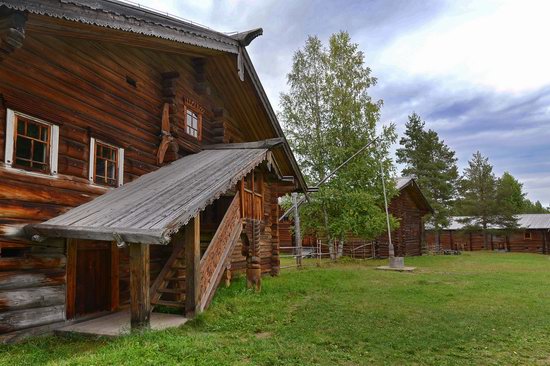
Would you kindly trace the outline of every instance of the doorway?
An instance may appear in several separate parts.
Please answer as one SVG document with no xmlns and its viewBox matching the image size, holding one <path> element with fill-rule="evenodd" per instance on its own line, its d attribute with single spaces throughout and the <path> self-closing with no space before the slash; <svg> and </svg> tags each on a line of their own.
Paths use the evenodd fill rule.
<svg viewBox="0 0 550 366">
<path fill-rule="evenodd" d="M 71 319 L 105 311 L 113 310 L 117 308 L 118 290 L 118 258 L 116 245 L 109 242 L 85 240 L 70 240 L 68 244 L 67 273 L 67 319 Z"/>
</svg>

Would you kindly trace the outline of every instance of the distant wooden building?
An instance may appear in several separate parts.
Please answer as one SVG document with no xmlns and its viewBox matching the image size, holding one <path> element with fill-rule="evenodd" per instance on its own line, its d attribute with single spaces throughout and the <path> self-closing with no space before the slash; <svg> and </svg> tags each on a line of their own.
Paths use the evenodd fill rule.
<svg viewBox="0 0 550 366">
<path fill-rule="evenodd" d="M 305 189 L 304 181 L 245 48 L 255 38 L 263 33 L 261 29 L 227 35 L 141 7 L 111 0 L 0 0 L 0 225 L 0 342 L 47 331 L 106 312 L 128 311 L 132 328 L 149 327 L 152 307 L 171 306 L 190 316 L 207 307 L 224 275 L 227 279 L 232 271 L 246 271 L 250 284 L 258 287 L 261 273 L 279 273 L 278 197 L 292 191 Z"/>
<path fill-rule="evenodd" d="M 487 234 L 486 247 L 483 233 L 480 231 L 466 231 L 464 226 L 460 221 L 461 217 L 452 217 L 450 226 L 439 232 L 439 245 L 438 242 L 438 233 L 433 230 L 427 230 L 426 235 L 427 244 L 432 250 L 436 250 L 438 247 L 442 250 L 458 250 L 467 251 L 490 250 L 504 250 L 512 252 L 521 252 L 547 254 L 550 252 L 550 214 L 523 214 L 517 216 L 519 229 L 509 233 L 502 231 L 497 228 L 492 228 Z"/>
<path fill-rule="evenodd" d="M 391 201 L 389 205 L 390 214 L 400 221 L 400 227 L 392 232 L 392 242 L 394 246 L 396 256 L 416 256 L 422 254 L 422 245 L 424 230 L 423 217 L 433 211 L 415 179 L 410 177 L 396 178 L 396 187 L 399 193 Z M 369 258 L 376 257 L 383 258 L 388 256 L 388 235 L 384 234 L 372 241 L 368 242 L 362 239 L 350 236 L 344 241 L 343 255 L 358 258 Z M 293 246 L 293 238 L 290 231 L 291 223 L 287 220 L 280 225 L 280 239 L 281 247 L 288 247 Z M 313 236 L 305 236 L 303 240 L 303 246 L 316 246 L 317 237 Z M 326 245 L 322 247 L 324 253 L 329 253 Z M 321 241 L 326 244 L 326 238 Z"/>
</svg>

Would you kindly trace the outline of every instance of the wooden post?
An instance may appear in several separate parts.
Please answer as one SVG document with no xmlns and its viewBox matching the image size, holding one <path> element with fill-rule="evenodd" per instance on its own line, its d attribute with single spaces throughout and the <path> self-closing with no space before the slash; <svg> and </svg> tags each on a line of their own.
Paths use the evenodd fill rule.
<svg viewBox="0 0 550 366">
<path fill-rule="evenodd" d="M 271 216 L 271 236 L 272 240 L 271 251 L 271 276 L 278 276 L 280 273 L 280 253 L 279 245 L 280 247 L 279 226 L 279 208 L 277 190 L 277 185 L 272 183 L 271 188 L 271 198 L 270 202 L 272 215 Z"/>
<path fill-rule="evenodd" d="M 111 245 L 111 298 L 110 307 L 111 311 L 116 311 L 119 307 L 119 249 L 115 241 Z"/>
<path fill-rule="evenodd" d="M 542 231 L 543 241 L 543 245 L 542 249 L 544 255 L 545 254 L 547 253 L 547 246 L 546 235 L 546 231 L 544 230 Z"/>
<path fill-rule="evenodd" d="M 149 288 L 150 286 L 149 255 L 149 244 L 143 244 L 131 243 L 129 246 L 130 284 L 130 299 L 131 321 L 131 330 L 145 329 L 150 327 L 151 300 Z"/>
<path fill-rule="evenodd" d="M 292 196 L 292 200 L 294 208 L 294 226 L 295 230 L 296 252 L 296 263 L 298 267 L 302 267 L 302 241 L 300 223 L 299 211 L 297 201 L 297 193 L 293 191 Z"/>
<path fill-rule="evenodd" d="M 191 317 L 195 316 L 198 310 L 200 301 L 200 214 L 198 214 L 192 219 L 191 219 L 185 228 L 185 250 L 186 272 L 186 288 L 185 313 L 187 317 Z"/>
<path fill-rule="evenodd" d="M 65 309 L 66 313 L 66 319 L 70 320 L 74 318 L 76 314 L 75 311 L 76 289 L 76 272 L 77 250 L 77 244 L 76 240 L 72 239 L 66 239 L 67 252 L 66 277 L 66 305 Z"/>
</svg>

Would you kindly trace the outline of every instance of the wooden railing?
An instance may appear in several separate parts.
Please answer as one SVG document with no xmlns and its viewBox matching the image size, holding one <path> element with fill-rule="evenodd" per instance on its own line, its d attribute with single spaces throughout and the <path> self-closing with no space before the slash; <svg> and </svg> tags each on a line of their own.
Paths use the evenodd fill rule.
<svg viewBox="0 0 550 366">
<path fill-rule="evenodd" d="M 241 194 L 237 193 L 230 205 L 215 234 L 201 260 L 200 265 L 201 274 L 200 281 L 200 312 L 208 307 L 222 278 L 224 271 L 230 263 L 231 256 L 242 230 L 241 204 L 240 195 Z"/>
</svg>

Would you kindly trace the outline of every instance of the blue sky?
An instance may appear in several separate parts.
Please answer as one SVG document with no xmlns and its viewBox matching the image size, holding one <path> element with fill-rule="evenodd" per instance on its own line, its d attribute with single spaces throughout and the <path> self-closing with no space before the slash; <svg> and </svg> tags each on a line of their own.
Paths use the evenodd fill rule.
<svg viewBox="0 0 550 366">
<path fill-rule="evenodd" d="M 393 0 L 353 1 L 215 0 L 140 0 L 141 4 L 174 14 L 224 32 L 240 31 L 262 26 L 265 34 L 249 45 L 249 51 L 273 106 L 277 110 L 279 106 L 279 94 L 286 90 L 286 75 L 291 67 L 293 53 L 303 45 L 308 35 L 316 35 L 326 41 L 331 33 L 346 29 L 366 55 L 366 62 L 379 82 L 371 91 L 372 97 L 384 100 L 382 123 L 395 122 L 401 133 L 409 113 L 415 111 L 457 152 L 460 168 L 464 167 L 473 153 L 478 150 L 490 159 L 498 175 L 507 170 L 523 182 L 530 198 L 550 206 L 550 50 L 547 37 L 550 32 L 550 1 L 540 0 L 415 1 Z"/>
</svg>

